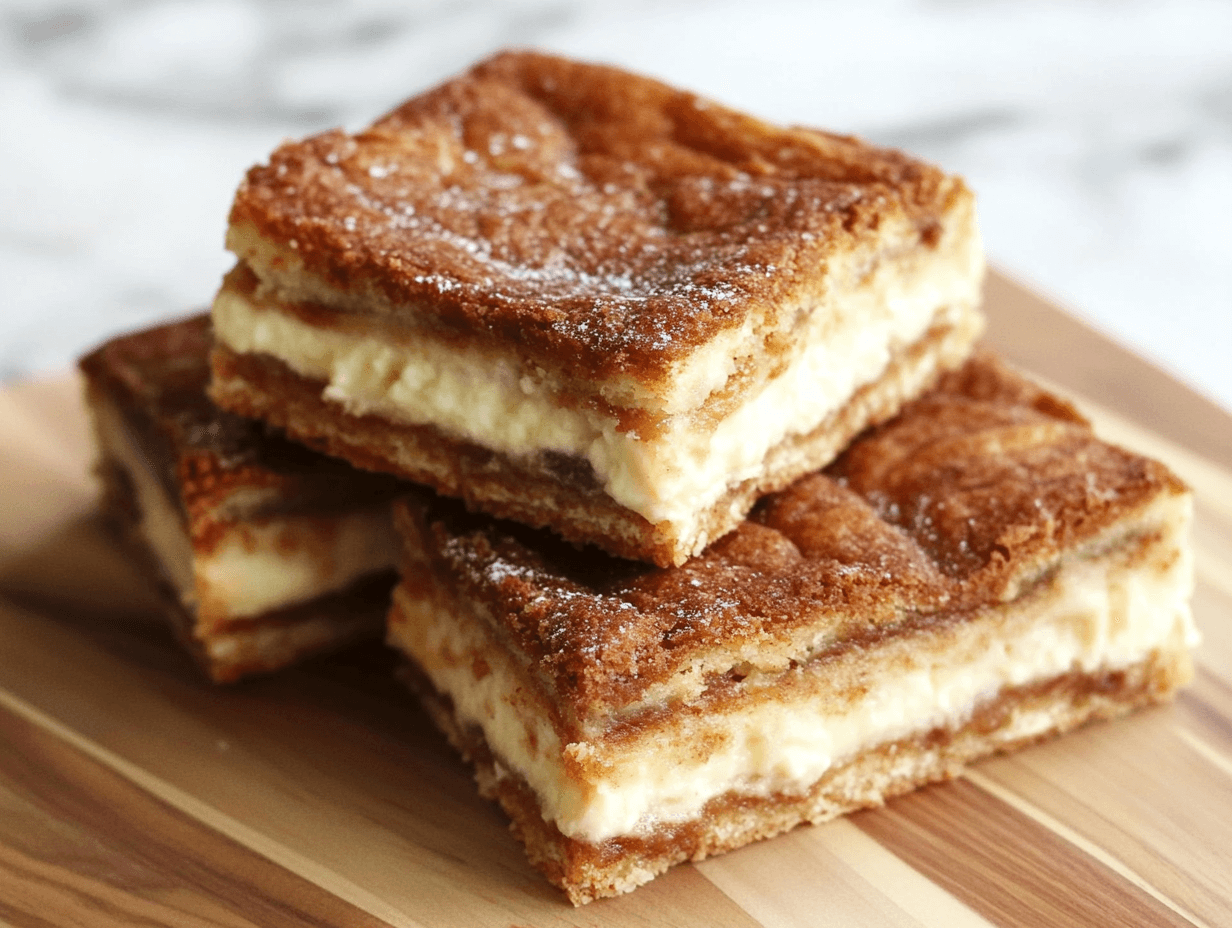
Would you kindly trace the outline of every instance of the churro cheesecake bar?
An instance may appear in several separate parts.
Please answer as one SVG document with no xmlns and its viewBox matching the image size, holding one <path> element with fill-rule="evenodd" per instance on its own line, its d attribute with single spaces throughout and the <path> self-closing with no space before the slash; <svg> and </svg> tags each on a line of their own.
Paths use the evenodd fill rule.
<svg viewBox="0 0 1232 928">
<path fill-rule="evenodd" d="M 1164 699 L 1191 676 L 1191 494 L 1164 466 L 1097 440 L 1076 410 L 986 357 L 976 357 L 888 423 L 861 436 L 832 466 L 762 500 L 736 530 L 681 567 L 661 569 L 574 549 L 541 532 L 465 513 L 457 504 L 410 499 L 397 508 L 406 577 L 394 592 L 388 636 L 408 660 L 408 675 L 439 726 L 475 767 L 481 792 L 500 801 L 531 861 L 576 904 L 630 890 L 681 861 L 698 859 L 855 809 L 956 774 L 968 762 Z"/>
<path fill-rule="evenodd" d="M 905 155 L 818 130 L 779 128 L 642 76 L 539 54 L 506 52 L 411 100 L 355 135 L 336 130 L 284 145 L 246 175 L 231 209 L 226 243 L 239 260 L 215 299 L 214 399 L 228 409 L 274 423 L 292 436 L 355 463 L 418 481 L 488 513 L 551 529 L 571 541 L 663 565 L 679 564 L 737 526 L 757 497 L 829 462 L 860 429 L 885 418 L 966 357 L 982 323 L 977 309 L 983 264 L 972 195 L 961 180 Z"/>
<path fill-rule="evenodd" d="M 80 360 L 98 447 L 105 516 L 160 588 L 173 629 L 215 682 L 281 668 L 303 657 L 381 634 L 398 546 L 392 524 L 390 501 L 402 488 L 393 477 L 362 472 L 291 442 L 261 425 L 217 409 L 206 397 L 211 339 L 209 317 L 202 315 L 111 340 Z"/>
</svg>

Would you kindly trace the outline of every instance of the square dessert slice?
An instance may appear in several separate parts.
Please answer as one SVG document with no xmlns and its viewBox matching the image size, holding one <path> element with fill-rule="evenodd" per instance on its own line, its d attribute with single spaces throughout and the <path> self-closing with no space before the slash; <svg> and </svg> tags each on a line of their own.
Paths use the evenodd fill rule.
<svg viewBox="0 0 1232 928">
<path fill-rule="evenodd" d="M 362 472 L 289 441 L 259 424 L 217 409 L 206 397 L 211 339 L 209 317 L 202 315 L 111 340 L 80 360 L 99 451 L 105 514 L 160 586 L 176 632 L 215 682 L 228 682 L 248 674 L 273 670 L 312 654 L 381 633 L 397 549 L 389 502 L 403 487 L 392 477 Z"/>
<path fill-rule="evenodd" d="M 630 890 L 680 861 L 695 860 L 861 807 L 956 773 L 967 762 L 1166 698 L 1191 675 L 1190 493 L 1164 466 L 1098 441 L 1076 411 L 986 357 L 978 357 L 906 408 L 898 418 L 862 436 L 829 468 L 762 500 L 740 527 L 683 567 L 660 569 L 572 549 L 542 532 L 465 513 L 456 504 L 407 498 L 395 511 L 404 540 L 404 581 L 395 589 L 388 640 L 408 657 L 408 677 L 449 739 L 474 764 L 481 791 L 501 803 L 532 862 L 576 904 Z"/>
<path fill-rule="evenodd" d="M 775 127 L 651 80 L 608 68 L 529 53 L 505 53 L 408 102 L 356 135 L 335 131 L 284 145 L 249 172 L 232 205 L 227 242 L 240 261 L 215 298 L 214 398 L 225 408 L 272 422 L 291 435 L 358 464 L 422 482 L 480 509 L 663 566 L 681 563 L 738 524 L 757 497 L 829 462 L 861 428 L 885 418 L 966 357 L 982 323 L 977 308 L 983 265 L 972 196 L 961 180 L 899 153 L 819 131 Z"/>
</svg>

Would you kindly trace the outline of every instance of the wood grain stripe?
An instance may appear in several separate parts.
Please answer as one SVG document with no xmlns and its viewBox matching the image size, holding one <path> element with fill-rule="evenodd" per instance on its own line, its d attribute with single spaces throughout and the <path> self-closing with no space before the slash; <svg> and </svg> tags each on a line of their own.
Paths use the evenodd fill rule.
<svg viewBox="0 0 1232 928">
<path fill-rule="evenodd" d="M 989 920 L 1005 928 L 1037 928 L 1041 925 L 1125 925 L 1188 926 L 1194 923 L 1036 821 L 963 778 L 899 798 L 881 810 L 858 813 L 851 818 L 858 827 Z"/>
<path fill-rule="evenodd" d="M 5 925 L 61 927 L 67 925 L 114 926 L 149 925 L 175 925 L 184 928 L 214 928 L 218 926 L 254 926 L 258 924 L 241 917 L 224 904 L 208 898 L 196 896 L 181 885 L 173 885 L 165 876 L 157 890 L 148 885 L 132 887 L 81 874 L 72 868 L 80 865 L 82 849 L 60 844 L 52 852 L 72 862 L 71 866 L 25 855 L 11 848 L 0 846 L 0 917 Z M 140 895 L 151 891 L 175 892 L 174 904 L 166 904 Z M 204 916 L 188 910 L 197 906 L 216 910 Z"/>
<path fill-rule="evenodd" d="M 1232 757 L 1222 754 L 1216 749 L 1189 731 L 1182 730 L 1177 733 L 1187 745 L 1202 757 L 1206 761 L 1232 779 Z"/>
<path fill-rule="evenodd" d="M 1226 599 L 1232 599 L 1232 561 L 1217 556 L 1210 552 L 1208 548 L 1200 548 L 1195 553 L 1196 573 L 1199 581 L 1210 586 Z"/>
<path fill-rule="evenodd" d="M 1203 568 L 1204 558 L 1198 557 L 1199 579 L 1193 598 L 1193 608 L 1196 624 L 1203 637 L 1194 655 L 1197 666 L 1210 674 L 1212 679 L 1218 679 L 1224 687 L 1232 687 L 1232 588 L 1227 588 L 1227 583 L 1215 584 L 1208 581 L 1207 573 Z"/>
<path fill-rule="evenodd" d="M 1202 928 L 1210 928 L 1202 920 L 1173 900 L 1120 860 L 1100 846 L 1054 816 L 1003 786 L 994 779 L 985 776 L 977 769 L 970 769 L 964 772 L 963 776 L 978 787 L 1065 840 L 1082 853 L 1111 870 L 1175 912 L 1184 919 Z"/>
<path fill-rule="evenodd" d="M 1232 889 L 1228 836 L 1232 831 L 1232 806 L 1226 800 L 1230 788 L 1224 773 L 1194 752 L 1178 734 L 1185 728 L 1213 746 L 1227 745 L 1219 729 L 1192 712 L 1183 697 L 1200 694 L 1204 705 L 1210 697 L 1209 674 L 1201 671 L 1196 682 L 1175 704 L 1146 710 L 1129 718 L 1086 726 L 1066 737 L 978 765 L 979 773 L 1023 800 L 1034 815 L 1062 822 L 1067 830 L 1099 848 L 1146 881 L 1179 909 L 1211 925 L 1227 925 Z M 1218 712 L 1227 707 L 1217 701 L 1212 705 Z"/>
<path fill-rule="evenodd" d="M 66 742 L 6 701 L 0 716 L 0 875 L 0 915 L 13 924 L 161 925 L 194 928 L 209 926 L 378 925 L 386 924 L 211 829 L 139 787 L 75 745 Z"/>
<path fill-rule="evenodd" d="M 1187 743 L 1200 742 L 1205 746 L 1204 757 L 1226 774 L 1232 771 L 1232 685 L 1200 666 L 1197 673 L 1197 685 L 1178 693 L 1177 703 L 1185 723 L 1177 730 L 1187 736 Z"/>
<path fill-rule="evenodd" d="M 773 840 L 701 862 L 697 868 L 763 924 L 784 928 L 811 928 L 819 923 L 819 913 L 825 912 L 825 923 L 853 928 L 888 926 L 905 928 L 989 928 L 989 922 L 873 840 L 844 818 L 815 827 L 802 827 Z"/>
<path fill-rule="evenodd" d="M 226 898 L 231 881 L 255 878 L 242 893 L 245 907 L 264 896 L 258 883 L 286 890 L 286 896 L 264 897 L 271 911 L 292 911 L 297 919 L 269 924 L 303 924 L 310 913 L 308 924 L 398 925 L 416 928 L 420 924 L 344 879 L 152 775 L 93 742 L 89 741 L 10 693 L 0 690 L 0 721 L 25 737 L 23 754 L 37 763 L 31 768 L 57 771 L 55 785 L 45 794 L 49 803 L 60 792 L 69 791 L 87 812 L 98 812 L 92 819 L 95 836 L 109 846 L 117 841 L 124 850 L 151 862 L 159 859 L 139 850 L 144 844 L 153 842 L 156 854 L 174 863 L 176 874 L 197 873 L 202 888 Z M 290 901 L 301 897 L 313 900 L 311 910 L 299 911 Z M 330 917 L 341 906 L 348 918 Z M 144 822 L 148 827 L 132 832 L 133 824 Z M 86 779 L 74 783 L 70 770 Z M 106 814 L 112 808 L 124 810 L 122 814 Z M 91 799 L 91 792 L 100 792 L 100 798 Z M 23 778 L 30 787 L 32 777 Z"/>
<path fill-rule="evenodd" d="M 82 389 L 80 377 L 75 372 L 70 375 L 43 378 L 7 387 L 0 394 L 0 425 L 6 435 L 21 435 L 22 459 L 35 456 L 65 478 L 67 483 L 80 485 L 88 480 L 92 457 L 85 408 L 81 401 Z"/>
</svg>

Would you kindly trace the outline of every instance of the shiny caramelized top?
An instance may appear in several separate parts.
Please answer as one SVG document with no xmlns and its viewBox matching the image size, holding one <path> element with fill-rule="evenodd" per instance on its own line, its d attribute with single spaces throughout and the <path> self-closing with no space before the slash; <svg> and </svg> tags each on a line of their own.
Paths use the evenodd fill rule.
<svg viewBox="0 0 1232 928">
<path fill-rule="evenodd" d="M 680 568 L 658 569 L 573 549 L 542 534 L 428 507 L 401 518 L 403 528 L 426 535 L 438 576 L 448 577 L 465 596 L 483 602 L 515 647 L 522 650 L 563 701 L 582 713 L 597 701 L 618 706 L 710 652 L 751 642 L 763 649 L 789 641 L 807 627 L 820 654 L 868 642 L 895 625 L 949 620 L 977 606 L 1012 597 L 1020 585 L 1045 575 L 1050 565 L 1162 494 L 1185 493 L 1185 488 L 1163 465 L 1101 442 L 1071 406 L 1031 384 L 985 354 L 971 361 L 888 423 L 862 435 L 833 466 L 763 500 L 741 527 Z"/>
<path fill-rule="evenodd" d="M 354 136 L 337 130 L 281 146 L 266 164 L 251 169 L 237 194 L 230 218 L 233 228 L 253 227 L 264 240 L 295 251 L 309 269 L 352 296 L 374 286 L 396 309 L 426 323 L 521 345 L 530 356 L 565 358 L 582 373 L 603 377 L 626 372 L 652 384 L 675 361 L 726 328 L 740 325 L 753 307 L 768 311 L 822 274 L 826 256 L 872 234 L 888 216 L 908 216 L 926 247 L 936 244 L 942 214 L 968 193 L 959 180 L 897 152 L 824 132 L 776 127 L 649 79 L 618 70 L 534 53 L 511 52 L 495 56 L 470 71 L 408 102 Z"/>
<path fill-rule="evenodd" d="M 199 315 L 110 340 L 82 358 L 78 363 L 92 391 L 110 400 L 122 414 L 131 438 L 167 490 L 170 498 L 185 509 L 195 536 L 209 529 L 220 505 L 236 490 L 261 490 L 280 509 L 311 506 L 319 510 L 354 505 L 357 501 L 390 497 L 401 488 L 391 477 L 356 472 L 347 465 L 288 440 L 263 425 L 218 409 L 206 396 L 212 339 L 209 316 Z"/>
</svg>

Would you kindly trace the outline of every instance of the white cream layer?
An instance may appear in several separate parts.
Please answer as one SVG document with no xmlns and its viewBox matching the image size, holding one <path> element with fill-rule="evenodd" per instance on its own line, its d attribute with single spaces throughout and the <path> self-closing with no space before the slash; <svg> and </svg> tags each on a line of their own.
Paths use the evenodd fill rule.
<svg viewBox="0 0 1232 928">
<path fill-rule="evenodd" d="M 340 591 L 366 575 L 392 568 L 398 546 L 389 504 L 326 516 L 278 516 L 231 525 L 208 552 L 194 549 L 180 513 L 138 449 L 129 440 L 121 415 L 107 402 L 95 402 L 94 412 L 104 453 L 118 463 L 129 476 L 137 498 L 140 532 L 185 606 L 205 622 L 251 617 Z"/>
<path fill-rule="evenodd" d="M 967 313 L 977 300 L 981 259 L 976 241 L 962 260 L 905 274 L 891 263 L 842 294 L 843 308 L 789 367 L 712 428 L 703 427 L 688 414 L 671 415 L 663 432 L 651 440 L 618 430 L 614 418 L 559 402 L 550 386 L 523 375 L 515 356 L 495 357 L 423 337 L 396 340 L 385 331 L 315 327 L 288 313 L 232 290 L 222 290 L 213 306 L 215 338 L 236 352 L 275 356 L 302 377 L 325 383 L 324 396 L 355 415 L 374 414 L 404 424 L 432 424 L 449 433 L 516 458 L 548 450 L 587 458 L 603 488 L 615 501 L 654 523 L 669 522 L 679 537 L 694 538 L 699 519 L 732 487 L 760 474 L 767 452 L 789 436 L 808 433 L 843 406 L 858 388 L 881 377 L 897 348 L 919 340 L 942 311 L 952 323 Z M 856 268 L 836 276 L 857 276 Z"/>
<path fill-rule="evenodd" d="M 1008 623 L 995 619 L 982 632 L 896 642 L 892 673 L 877 673 L 874 654 L 856 658 L 871 661 L 876 686 L 846 711 L 835 713 L 815 697 L 783 702 L 761 701 L 714 718 L 703 717 L 674 732 L 651 731 L 637 744 L 610 751 L 601 743 L 562 744 L 542 712 L 519 704 L 516 672 L 494 660 L 481 632 L 468 623 L 463 627 L 445 610 L 425 600 L 411 600 L 401 588 L 396 595 L 412 619 L 390 625 L 391 642 L 416 658 L 439 690 L 449 695 L 460 719 L 480 727 L 495 754 L 527 781 L 538 797 L 544 815 L 566 835 L 591 842 L 647 832 L 659 823 L 686 821 L 698 815 L 709 799 L 733 792 L 753 797 L 804 791 L 834 765 L 867 749 L 942 726 L 959 727 L 977 707 L 1004 689 L 1048 680 L 1072 671 L 1114 670 L 1141 662 L 1153 649 L 1197 642 L 1187 602 L 1192 589 L 1192 565 L 1184 553 L 1161 572 L 1138 571 L 1095 561 L 1070 564 L 1067 577 L 1042 596 L 993 610 L 1013 613 Z M 588 781 L 569 776 L 565 756 L 601 764 L 602 776 Z M 476 678 L 471 660 L 458 660 L 473 650 L 484 655 L 490 673 Z M 698 753 L 696 744 L 721 743 L 711 754 Z"/>
<path fill-rule="evenodd" d="M 392 569 L 397 545 L 388 503 L 376 507 L 329 515 L 281 515 L 234 525 L 208 553 L 197 552 L 195 562 L 195 586 L 200 612 L 235 618 L 258 615 L 343 590 L 360 579 L 381 570 Z"/>
</svg>

